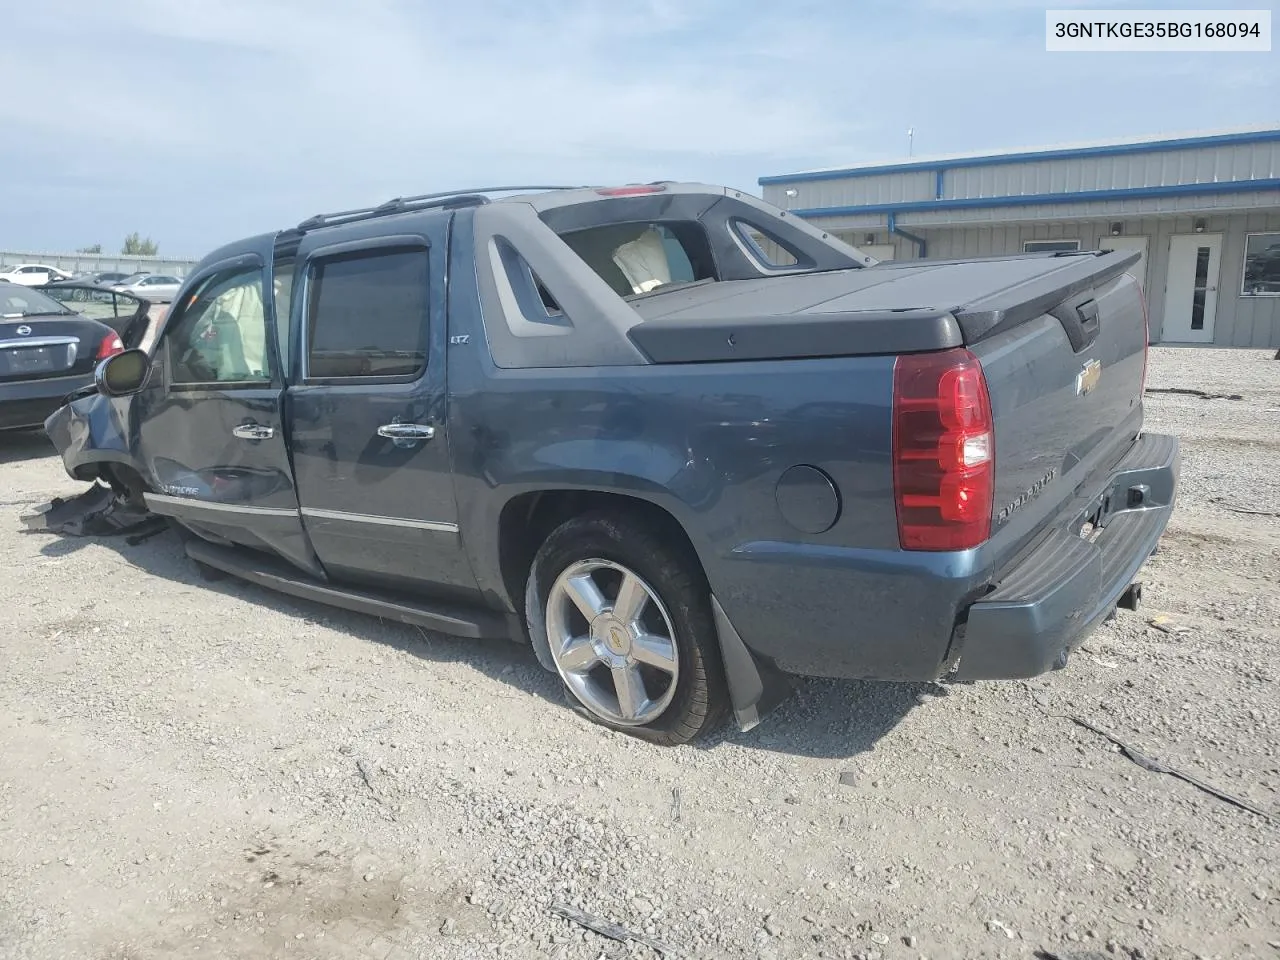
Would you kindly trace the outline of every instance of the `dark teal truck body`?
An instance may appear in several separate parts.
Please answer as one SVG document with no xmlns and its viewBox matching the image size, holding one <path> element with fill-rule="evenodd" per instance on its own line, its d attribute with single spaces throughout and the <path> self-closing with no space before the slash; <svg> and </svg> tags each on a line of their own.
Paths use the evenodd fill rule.
<svg viewBox="0 0 1280 960">
<path fill-rule="evenodd" d="M 787 674 L 908 681 L 1029 677 L 1066 664 L 1067 654 L 1124 600 L 1158 541 L 1174 505 L 1179 459 L 1177 439 L 1143 432 L 1147 322 L 1130 252 L 1011 256 L 975 260 L 878 263 L 820 231 L 732 189 L 660 184 L 617 190 L 557 190 L 494 200 L 478 195 L 420 198 L 313 220 L 217 250 L 191 273 L 150 356 L 145 383 L 121 396 L 85 392 L 46 423 L 72 477 L 101 477 L 182 526 L 197 561 L 288 592 L 470 636 L 528 637 L 526 589 L 535 555 L 553 528 L 578 512 L 619 510 L 682 544 L 704 584 L 729 701 L 744 728 L 772 703 Z M 243 379 L 200 379 L 182 322 L 208 284 L 225 275 L 260 278 L 262 339 Z M 399 276 L 339 303 L 349 264 L 376 262 Z M 318 341 L 333 310 L 349 333 L 332 347 Z M 661 250 L 658 281 L 637 280 L 635 264 Z M 395 282 L 408 291 L 398 306 L 377 305 Z"/>
</svg>

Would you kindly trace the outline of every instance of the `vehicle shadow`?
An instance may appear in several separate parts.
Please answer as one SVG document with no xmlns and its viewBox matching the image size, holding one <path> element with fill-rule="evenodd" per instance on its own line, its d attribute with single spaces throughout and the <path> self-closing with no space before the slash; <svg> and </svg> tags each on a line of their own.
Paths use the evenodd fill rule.
<svg viewBox="0 0 1280 960">
<path fill-rule="evenodd" d="M 820 759 L 846 759 L 873 750 L 879 741 L 894 730 L 911 711 L 927 699 L 947 696 L 949 692 L 944 685 L 936 683 L 899 683 L 826 679 L 798 679 L 793 693 L 754 728 L 744 733 L 731 724 L 718 734 L 699 744 L 703 749 L 714 749 L 724 742 L 745 748 Z"/>
<path fill-rule="evenodd" d="M 34 531 L 31 535 L 57 537 L 42 545 L 39 552 L 46 557 L 65 557 L 91 546 L 106 547 L 118 553 L 125 561 L 151 575 L 200 590 L 240 599 L 305 622 L 326 626 L 365 641 L 379 643 L 431 661 L 464 663 L 492 678 L 518 686 L 526 692 L 562 703 L 559 685 L 556 679 L 541 669 L 530 646 L 501 639 L 483 640 L 456 637 L 287 595 L 230 576 L 205 580 L 196 564 L 188 558 L 176 532 L 171 528 L 133 543 L 130 536 L 85 537 L 52 535 L 45 531 Z"/>
<path fill-rule="evenodd" d="M 99 537 L 59 537 L 41 545 L 40 554 L 50 557 L 68 556 L 92 545 L 105 546 L 119 553 L 125 561 L 156 577 L 230 597 L 235 596 L 305 622 L 314 623 L 433 662 L 463 664 L 489 678 L 550 702 L 558 709 L 569 710 L 560 681 L 541 667 L 530 645 L 503 640 L 479 640 L 460 638 L 284 595 L 232 577 L 207 581 L 187 556 L 175 531 L 169 529 L 135 543 L 127 536 Z M 743 733 L 732 722 L 693 745 L 700 750 L 739 748 L 818 758 L 845 759 L 873 749 L 924 698 L 948 695 L 943 685 L 797 679 L 793 693 L 755 728 Z"/>
<path fill-rule="evenodd" d="M 41 430 L 0 432 L 0 465 L 44 457 L 55 456 L 57 452 L 47 435 Z"/>
</svg>

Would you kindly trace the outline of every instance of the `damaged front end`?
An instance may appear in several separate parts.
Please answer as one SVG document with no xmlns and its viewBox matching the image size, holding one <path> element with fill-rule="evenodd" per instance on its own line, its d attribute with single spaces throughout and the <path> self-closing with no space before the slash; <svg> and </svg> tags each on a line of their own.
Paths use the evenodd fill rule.
<svg viewBox="0 0 1280 960">
<path fill-rule="evenodd" d="M 129 534 L 132 543 L 165 530 L 168 521 L 148 512 L 141 496 L 142 466 L 133 455 L 138 437 L 132 426 L 131 397 L 108 397 L 91 385 L 68 397 L 67 402 L 46 419 L 44 429 L 59 453 L 69 477 L 94 484 L 85 492 L 74 497 L 55 499 L 20 519 L 28 530 L 55 532 L 75 536 L 109 536 Z"/>
<path fill-rule="evenodd" d="M 133 453 L 137 444 L 137 436 L 132 424 L 131 397 L 107 397 L 91 385 L 67 398 L 67 402 L 47 418 L 44 424 L 45 431 L 62 458 L 65 470 L 72 479 L 87 481 L 100 479 L 125 493 L 131 484 L 127 477 L 141 478 L 143 470 Z"/>
</svg>

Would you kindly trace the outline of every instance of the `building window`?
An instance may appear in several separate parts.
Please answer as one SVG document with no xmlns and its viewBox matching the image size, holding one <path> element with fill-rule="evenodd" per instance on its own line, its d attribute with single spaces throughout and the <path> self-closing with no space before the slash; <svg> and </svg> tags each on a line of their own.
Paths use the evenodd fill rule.
<svg viewBox="0 0 1280 960">
<path fill-rule="evenodd" d="M 1246 239 L 1245 259 L 1241 294 L 1245 296 L 1280 296 L 1280 232 L 1266 234 L 1247 234 Z"/>
<path fill-rule="evenodd" d="M 1081 242 L 1077 239 L 1070 240 L 1039 240 L 1023 241 L 1023 252 L 1048 252 L 1079 251 Z"/>
</svg>

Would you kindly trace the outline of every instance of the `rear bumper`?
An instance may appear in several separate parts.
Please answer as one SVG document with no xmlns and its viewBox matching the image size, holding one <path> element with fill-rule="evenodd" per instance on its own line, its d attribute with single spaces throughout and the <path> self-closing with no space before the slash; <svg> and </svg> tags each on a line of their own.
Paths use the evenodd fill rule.
<svg viewBox="0 0 1280 960">
<path fill-rule="evenodd" d="M 1139 440 L 1117 467 L 1103 493 L 1078 515 L 1069 527 L 1055 532 L 1014 563 L 996 581 L 995 590 L 970 607 L 961 640 L 959 661 L 952 677 L 961 680 L 1029 678 L 1066 665 L 1067 657 L 1110 613 L 1156 547 L 1174 506 L 1180 463 L 1178 438 L 1150 433 Z M 1100 529 L 1093 542 L 1080 536 L 1081 527 L 1092 520 Z"/>
<path fill-rule="evenodd" d="M 93 382 L 92 374 L 34 380 L 19 381 L 0 384 L 0 430 L 9 430 L 41 427 L 49 416 L 60 407 L 69 395 Z"/>
</svg>

